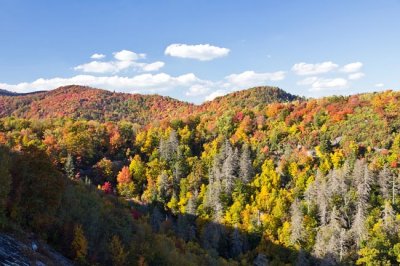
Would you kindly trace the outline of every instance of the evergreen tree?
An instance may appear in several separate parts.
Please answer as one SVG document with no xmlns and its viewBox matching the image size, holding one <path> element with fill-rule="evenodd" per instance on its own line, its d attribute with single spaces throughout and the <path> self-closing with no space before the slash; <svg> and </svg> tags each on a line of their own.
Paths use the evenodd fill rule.
<svg viewBox="0 0 400 266">
<path fill-rule="evenodd" d="M 158 207 L 156 205 L 152 210 L 150 217 L 150 224 L 154 232 L 158 232 L 160 229 L 161 222 L 163 221 L 163 216 Z"/>
<path fill-rule="evenodd" d="M 223 161 L 221 173 L 222 173 L 222 177 L 224 192 L 225 192 L 229 195 L 230 195 L 233 189 L 234 183 L 237 177 L 238 167 L 238 153 L 237 149 L 234 150 L 231 146 L 228 140 L 225 145 L 224 153 L 225 157 L 224 161 Z"/>
<path fill-rule="evenodd" d="M 82 226 L 78 224 L 78 225 L 75 226 L 74 230 L 74 234 L 72 244 L 72 250 L 76 261 L 82 264 L 84 264 L 85 263 L 88 249 L 88 243 L 83 230 Z"/>
<path fill-rule="evenodd" d="M 231 257 L 235 258 L 239 256 L 244 252 L 244 248 L 245 242 L 240 231 L 235 227 L 231 234 L 230 241 L 230 253 Z"/>
<path fill-rule="evenodd" d="M 196 214 L 197 207 L 198 193 L 199 192 L 195 191 L 192 196 L 188 199 L 188 202 L 185 211 L 187 214 L 195 216 Z"/>
<path fill-rule="evenodd" d="M 6 206 L 11 188 L 11 180 L 12 182 L 11 176 L 9 172 L 10 165 L 10 158 L 8 152 L 5 148 L 1 147 L 0 148 L 0 228 L 3 226 L 6 220 L 5 214 Z"/>
<path fill-rule="evenodd" d="M 291 208 L 291 241 L 294 245 L 295 244 L 302 240 L 304 236 L 303 218 L 303 214 L 301 210 L 301 206 L 299 200 L 297 199 L 292 203 Z"/>
<path fill-rule="evenodd" d="M 384 200 L 388 200 L 391 196 L 392 179 L 391 176 L 392 174 L 386 164 L 383 169 L 379 172 L 378 178 L 378 182 L 380 190 L 381 195 Z"/>
<path fill-rule="evenodd" d="M 75 167 L 72 155 L 70 154 L 68 154 L 66 160 L 64 168 L 66 174 L 68 178 L 72 180 L 75 179 Z"/>
<path fill-rule="evenodd" d="M 364 240 L 368 232 L 367 231 L 365 223 L 367 210 L 369 206 L 368 202 L 372 183 L 372 179 L 371 174 L 365 162 L 361 160 L 357 160 L 353 172 L 353 179 L 356 185 L 357 202 L 356 203 L 356 211 L 353 222 L 352 226 L 352 230 L 354 234 L 356 244 L 360 245 L 362 240 Z"/>
<path fill-rule="evenodd" d="M 167 171 L 163 171 L 157 180 L 157 184 L 158 196 L 161 202 L 167 203 L 168 202 L 170 197 L 169 186 L 169 181 L 168 174 L 165 172 Z"/>
<path fill-rule="evenodd" d="M 112 260 L 114 266 L 122 266 L 127 265 L 127 257 L 128 253 L 126 252 L 124 247 L 119 237 L 115 235 L 113 235 L 109 248 Z"/>
<path fill-rule="evenodd" d="M 239 174 L 242 180 L 245 184 L 249 183 L 252 179 L 254 175 L 254 171 L 251 158 L 249 146 L 247 144 L 243 145 L 243 146 L 240 158 L 239 167 Z"/>
</svg>

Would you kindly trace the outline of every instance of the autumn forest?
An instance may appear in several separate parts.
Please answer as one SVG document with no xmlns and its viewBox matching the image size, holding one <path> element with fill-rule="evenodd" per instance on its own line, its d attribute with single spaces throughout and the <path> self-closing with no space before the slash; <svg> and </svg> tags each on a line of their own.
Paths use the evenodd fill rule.
<svg viewBox="0 0 400 266">
<path fill-rule="evenodd" d="M 232 93 L 198 105 L 156 95 L 125 94 L 78 86 L 65 86 L 50 91 L 25 94 L 12 94 L 0 90 L 0 230 L 16 234 L 33 234 L 78 265 L 399 265 L 400 256 L 400 92 L 390 91 L 313 99 L 295 96 L 275 87 L 258 87 Z"/>
</svg>

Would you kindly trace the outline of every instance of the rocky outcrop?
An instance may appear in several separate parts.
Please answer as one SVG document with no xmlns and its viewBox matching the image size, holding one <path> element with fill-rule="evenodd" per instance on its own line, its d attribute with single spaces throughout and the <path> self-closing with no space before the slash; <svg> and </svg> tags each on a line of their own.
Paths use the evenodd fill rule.
<svg viewBox="0 0 400 266">
<path fill-rule="evenodd" d="M 47 245 L 45 244 L 34 241 L 30 241 L 25 239 L 21 240 L 14 237 L 8 234 L 0 233 L 0 265 L 14 266 L 28 266 L 32 265 L 39 266 L 50 266 L 55 265 L 68 266 L 72 266 L 73 263 Z"/>
</svg>

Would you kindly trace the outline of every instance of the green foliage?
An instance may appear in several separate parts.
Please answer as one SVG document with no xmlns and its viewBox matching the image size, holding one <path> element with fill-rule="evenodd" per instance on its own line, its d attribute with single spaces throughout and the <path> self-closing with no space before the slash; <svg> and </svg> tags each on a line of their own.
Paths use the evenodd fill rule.
<svg viewBox="0 0 400 266">
<path fill-rule="evenodd" d="M 81 225 L 76 225 L 74 229 L 73 238 L 73 240 L 71 246 L 75 259 L 79 264 L 84 264 L 86 261 L 87 252 L 88 246 L 87 241 L 85 236 Z"/>
</svg>

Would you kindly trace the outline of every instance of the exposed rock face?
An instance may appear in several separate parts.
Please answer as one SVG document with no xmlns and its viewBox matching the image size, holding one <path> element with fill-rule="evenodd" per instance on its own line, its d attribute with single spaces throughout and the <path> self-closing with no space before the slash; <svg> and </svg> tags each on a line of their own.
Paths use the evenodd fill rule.
<svg viewBox="0 0 400 266">
<path fill-rule="evenodd" d="M 49 266 L 54 265 L 71 266 L 74 264 L 60 254 L 56 252 L 46 245 L 33 242 L 30 244 L 24 243 L 27 241 L 21 241 L 11 236 L 6 234 L 0 233 L 0 265 L 26 266 L 35 265 L 44 265 Z"/>
</svg>

